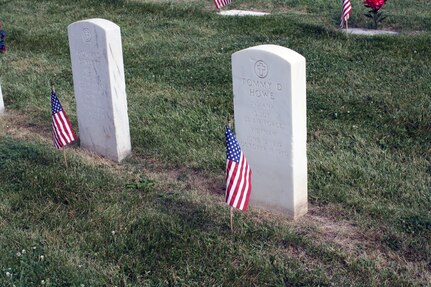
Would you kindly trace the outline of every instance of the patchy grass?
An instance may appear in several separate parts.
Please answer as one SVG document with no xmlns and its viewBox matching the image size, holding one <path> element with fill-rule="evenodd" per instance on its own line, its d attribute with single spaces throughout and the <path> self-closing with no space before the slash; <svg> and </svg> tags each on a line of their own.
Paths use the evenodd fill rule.
<svg viewBox="0 0 431 287">
<path fill-rule="evenodd" d="M 388 16 L 382 27 L 401 31 L 400 37 L 347 36 L 337 31 L 340 8 L 337 2 L 300 0 L 294 1 L 236 1 L 229 7 L 269 11 L 271 16 L 260 18 L 221 17 L 215 14 L 211 1 L 56 1 L 0 0 L 0 17 L 6 25 L 8 52 L 0 58 L 2 89 L 8 114 L 0 119 L 0 286 L 174 286 L 330 286 L 426 286 L 430 284 L 431 238 L 431 101 L 430 4 L 425 1 L 389 1 L 383 10 Z M 307 60 L 308 149 L 310 214 L 293 223 L 280 216 L 253 209 L 235 216 L 235 233 L 229 232 L 229 212 L 223 202 L 224 164 L 223 127 L 227 114 L 233 114 L 230 62 L 231 54 L 244 48 L 266 43 L 286 46 L 304 55 Z M 122 33 L 132 141 L 134 156 L 120 166 L 74 147 L 67 149 L 69 169 L 64 168 L 63 155 L 50 148 L 49 80 L 55 78 L 57 91 L 73 124 L 77 126 L 66 28 L 73 21 L 97 17 L 106 18 L 120 25 Z M 354 0 L 350 26 L 360 28 L 368 25 L 361 2 Z"/>
</svg>

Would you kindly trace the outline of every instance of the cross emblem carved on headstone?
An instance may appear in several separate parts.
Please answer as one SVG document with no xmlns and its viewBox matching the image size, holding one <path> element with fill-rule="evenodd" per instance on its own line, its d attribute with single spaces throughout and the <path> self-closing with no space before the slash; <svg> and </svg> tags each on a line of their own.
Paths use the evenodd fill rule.
<svg viewBox="0 0 431 287">
<path fill-rule="evenodd" d="M 255 71 L 256 75 L 260 78 L 265 78 L 267 76 L 268 72 L 268 68 L 266 64 L 263 61 L 259 60 L 261 61 L 257 61 L 255 65 Z"/>
</svg>

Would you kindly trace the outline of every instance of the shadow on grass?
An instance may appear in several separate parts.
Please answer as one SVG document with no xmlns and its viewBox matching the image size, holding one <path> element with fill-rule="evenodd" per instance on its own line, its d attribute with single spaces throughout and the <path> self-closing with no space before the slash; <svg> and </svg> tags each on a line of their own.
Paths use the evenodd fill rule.
<svg viewBox="0 0 431 287">
<path fill-rule="evenodd" d="M 202 231 L 212 231 L 217 230 L 226 232 L 229 231 L 229 227 L 228 222 L 222 223 L 219 218 L 214 218 L 213 213 L 204 205 L 199 205 L 178 197 L 180 195 L 173 193 L 160 193 L 156 199 L 156 203 L 162 212 L 169 215 L 184 223 L 191 229 L 198 229 Z"/>
<path fill-rule="evenodd" d="M 3 170 L 2 173 L 9 171 L 12 172 L 14 171 L 8 169 L 8 165 L 17 162 L 22 161 L 26 161 L 30 164 L 44 165 L 48 165 L 54 163 L 54 160 L 45 153 L 42 148 L 28 143 L 14 140 L 10 137 L 6 136 L 0 140 L 0 170 Z"/>
</svg>

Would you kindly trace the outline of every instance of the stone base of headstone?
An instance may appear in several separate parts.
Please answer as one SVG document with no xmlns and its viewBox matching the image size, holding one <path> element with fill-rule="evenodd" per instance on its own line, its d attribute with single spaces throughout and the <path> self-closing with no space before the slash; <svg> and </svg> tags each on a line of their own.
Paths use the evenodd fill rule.
<svg viewBox="0 0 431 287">
<path fill-rule="evenodd" d="M 224 16 L 263 16 L 271 14 L 269 13 L 256 11 L 238 10 L 227 10 L 225 11 L 221 11 L 217 14 Z"/>
<path fill-rule="evenodd" d="M 400 34 L 399 32 L 383 30 L 372 29 L 356 28 L 351 28 L 347 29 L 341 29 L 342 32 L 349 34 L 360 35 L 371 36 L 380 35 L 384 35 L 395 36 Z"/>
<path fill-rule="evenodd" d="M 307 194 L 306 115 L 306 71 L 305 58 L 296 52 L 284 47 L 273 45 L 262 45 L 242 50 L 232 55 L 232 65 L 235 127 L 237 139 L 253 171 L 252 180 L 251 205 L 280 211 L 292 218 L 298 218 L 306 213 L 308 204 Z"/>
</svg>

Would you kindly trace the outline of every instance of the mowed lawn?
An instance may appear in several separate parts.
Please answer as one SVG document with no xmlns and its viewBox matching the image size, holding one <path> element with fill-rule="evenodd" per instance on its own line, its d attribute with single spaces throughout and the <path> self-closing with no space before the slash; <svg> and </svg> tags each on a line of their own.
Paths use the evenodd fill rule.
<svg viewBox="0 0 431 287">
<path fill-rule="evenodd" d="M 386 18 L 379 28 L 399 32 L 399 36 L 358 36 L 342 34 L 338 29 L 341 7 L 340 1 L 311 0 L 235 0 L 227 9 L 247 9 L 270 12 L 266 17 L 224 17 L 217 15 L 212 1 L 78 0 L 0 0 L 0 16 L 6 32 L 7 53 L 0 56 L 0 82 L 7 113 L 0 118 L 0 286 L 431 286 L 431 24 L 431 2 L 391 0 L 382 8 Z M 307 134 L 309 214 L 294 222 L 279 214 L 251 207 L 246 213 L 235 212 L 233 233 L 229 225 L 229 209 L 224 202 L 225 153 L 224 126 L 228 115 L 233 115 L 231 56 L 235 51 L 261 44 L 276 44 L 295 50 L 307 59 Z M 118 24 L 121 28 L 133 156 L 119 165 L 82 150 L 77 143 L 66 149 L 67 169 L 61 152 L 53 149 L 50 134 L 50 80 L 54 78 L 58 95 L 78 134 L 75 100 L 66 26 L 76 21 L 90 18 L 103 18 Z M 362 0 L 351 0 L 353 9 L 348 27 L 371 28 Z"/>
</svg>

